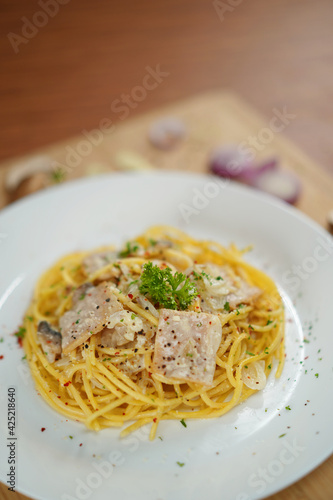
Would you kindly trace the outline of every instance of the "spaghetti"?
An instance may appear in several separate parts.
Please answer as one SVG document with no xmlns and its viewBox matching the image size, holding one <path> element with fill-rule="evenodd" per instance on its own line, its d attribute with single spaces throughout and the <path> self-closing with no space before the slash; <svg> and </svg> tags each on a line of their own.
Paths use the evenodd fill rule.
<svg viewBox="0 0 333 500">
<path fill-rule="evenodd" d="M 84 422 L 89 428 L 97 431 L 109 427 L 123 427 L 122 437 L 144 425 L 151 424 L 150 438 L 154 439 L 160 420 L 172 419 L 215 418 L 224 414 L 265 386 L 266 378 L 272 370 L 274 358 L 279 360 L 275 376 L 280 377 L 284 361 L 284 314 L 282 300 L 273 281 L 266 274 L 244 262 L 243 253 L 233 245 L 229 249 L 210 241 L 198 241 L 174 228 L 158 226 L 150 229 L 119 251 L 109 247 L 92 252 L 73 253 L 62 258 L 40 278 L 24 320 L 25 335 L 23 344 L 37 390 L 51 407 L 68 418 Z"/>
</svg>

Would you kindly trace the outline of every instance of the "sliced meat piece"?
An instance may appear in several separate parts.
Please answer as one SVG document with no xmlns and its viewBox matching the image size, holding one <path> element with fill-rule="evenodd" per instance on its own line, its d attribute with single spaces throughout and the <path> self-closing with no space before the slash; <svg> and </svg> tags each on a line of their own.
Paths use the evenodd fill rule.
<svg viewBox="0 0 333 500">
<path fill-rule="evenodd" d="M 99 252 L 93 253 L 89 255 L 84 259 L 82 264 L 85 273 L 88 276 L 94 273 L 98 270 L 101 269 L 111 263 L 116 262 L 117 258 L 117 251 L 105 251 L 103 252 Z M 109 275 L 110 273 L 116 277 L 121 273 L 117 267 L 112 268 L 108 274 Z"/>
<path fill-rule="evenodd" d="M 172 382 L 177 381 L 192 382 L 208 386 L 212 384 L 216 366 L 216 353 L 221 342 L 222 328 L 218 317 L 209 314 L 161 309 L 159 323 L 156 335 L 154 357 L 152 368 L 153 372 L 161 375 Z"/>
<path fill-rule="evenodd" d="M 237 288 L 235 292 L 231 293 L 227 296 L 227 300 L 229 304 L 232 309 L 236 309 L 240 304 L 251 304 L 262 294 L 262 290 L 260 288 L 249 285 L 248 283 L 241 279 L 240 280 L 240 284 L 239 288 Z"/>
<path fill-rule="evenodd" d="M 245 280 L 235 274 L 230 265 L 220 266 L 213 264 L 207 264 L 203 265 L 196 265 L 191 269 L 187 273 L 190 279 L 195 282 L 201 298 L 201 311 L 215 313 L 224 311 L 224 305 L 228 302 L 231 309 L 236 309 L 241 303 L 246 304 L 250 304 L 262 294 L 262 290 L 257 287 L 249 285 Z"/>
<path fill-rule="evenodd" d="M 47 321 L 42 321 L 38 323 L 37 335 L 45 355 L 50 363 L 53 363 L 55 360 L 60 358 L 62 350 L 62 338 L 61 334 L 50 325 Z"/>
<path fill-rule="evenodd" d="M 89 289 L 94 287 L 95 286 L 91 283 L 85 283 L 79 287 L 73 292 L 72 299 L 72 304 L 73 306 L 77 304 L 80 301 L 84 299 L 86 294 Z"/>
<path fill-rule="evenodd" d="M 116 312 L 124 310 L 122 306 L 117 299 L 112 290 L 112 286 L 107 283 L 102 283 L 97 286 L 89 288 L 86 292 L 83 300 L 79 300 L 73 305 L 72 309 L 66 312 L 60 319 L 59 324 L 62 337 L 62 350 L 65 355 L 86 341 L 90 336 L 99 332 L 107 325 L 112 315 Z"/>
</svg>

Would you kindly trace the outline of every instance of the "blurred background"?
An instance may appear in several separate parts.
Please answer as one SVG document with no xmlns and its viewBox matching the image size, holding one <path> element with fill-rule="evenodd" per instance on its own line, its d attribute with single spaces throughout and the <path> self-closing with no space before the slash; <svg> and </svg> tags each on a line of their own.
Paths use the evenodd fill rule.
<svg viewBox="0 0 333 500">
<path fill-rule="evenodd" d="M 111 156 L 118 146 L 141 153 L 141 161 L 177 169 L 179 164 L 190 170 L 198 163 L 198 170 L 208 171 L 206 162 L 211 145 L 243 141 L 251 135 L 258 136 L 276 114 L 275 109 L 293 116 L 281 134 L 296 145 L 296 149 L 275 138 L 267 149 L 270 155 L 274 155 L 300 179 L 304 189 L 299 208 L 328 228 L 327 215 L 333 204 L 333 0 L 140 0 L 29 0 L 0 0 L 0 86 L 1 92 L 0 135 L 0 207 L 20 196 L 43 186 L 44 178 L 33 179 L 34 185 L 20 191 L 26 179 L 20 174 L 11 175 L 17 163 L 25 167 L 30 155 L 41 154 L 38 150 L 60 141 L 62 146 L 52 146 L 46 153 L 61 162 L 67 147 L 86 137 L 84 131 L 98 130 L 117 125 L 110 147 L 93 151 L 93 160 L 83 153 L 85 166 L 92 160 L 95 170 L 106 164 L 111 168 Z M 145 146 L 150 121 L 166 113 L 165 107 L 177 116 L 181 116 L 196 134 L 191 156 L 185 150 L 178 155 L 162 156 Z M 273 497 L 277 500 L 331 498 L 333 458 L 295 485 Z M 123 155 L 117 165 L 139 162 L 137 157 Z M 4 486 L 0 486 L 0 498 L 12 498 Z M 184 105 L 181 100 L 194 98 L 201 93 L 208 94 Z M 73 175 L 87 175 L 79 167 Z M 48 161 L 42 149 L 43 157 L 36 161 Z M 205 155 L 199 158 L 200 149 L 205 149 Z M 53 182 L 63 180 L 55 175 Z M 24 497 L 15 493 L 16 500 Z M 263 117 L 257 118 L 256 111 Z"/>
<path fill-rule="evenodd" d="M 231 88 L 269 118 L 274 107 L 284 106 L 297 117 L 283 133 L 326 169 L 332 172 L 333 144 L 333 2 L 329 0 L 232 0 L 228 1 L 178 0 L 161 1 L 151 0 L 97 0 L 31 0 L 1 0 L 1 38 L 0 42 L 1 72 L 1 137 L 0 160 L 31 152 L 36 148 L 64 139 L 97 126 L 102 117 L 118 118 L 110 109 L 111 103 L 123 94 L 128 94 L 144 78 L 146 65 L 154 68 L 159 64 L 162 71 L 169 72 L 169 77 L 131 111 L 131 117 L 203 91 L 219 88 Z M 36 16 L 36 12 L 49 10 L 49 14 Z"/>
</svg>

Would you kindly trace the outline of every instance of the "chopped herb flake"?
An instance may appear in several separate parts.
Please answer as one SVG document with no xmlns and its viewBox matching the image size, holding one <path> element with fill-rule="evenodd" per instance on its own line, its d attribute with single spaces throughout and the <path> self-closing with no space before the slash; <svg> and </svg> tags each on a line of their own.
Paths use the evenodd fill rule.
<svg viewBox="0 0 333 500">
<path fill-rule="evenodd" d="M 15 334 L 15 336 L 19 338 L 23 339 L 26 332 L 26 328 L 22 327 L 19 327 L 18 333 L 17 331 Z"/>
<path fill-rule="evenodd" d="M 134 254 L 138 251 L 139 247 L 138 244 L 129 242 L 127 242 L 124 249 L 123 250 L 119 252 L 119 257 L 124 258 L 128 257 L 133 254 Z"/>
</svg>

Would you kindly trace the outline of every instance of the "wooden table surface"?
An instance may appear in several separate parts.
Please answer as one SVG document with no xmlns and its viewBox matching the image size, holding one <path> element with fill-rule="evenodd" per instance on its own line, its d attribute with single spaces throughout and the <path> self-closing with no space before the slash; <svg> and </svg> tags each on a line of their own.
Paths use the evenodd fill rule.
<svg viewBox="0 0 333 500">
<path fill-rule="evenodd" d="M 168 73 L 164 80 L 141 101 L 132 105 L 121 130 L 132 131 L 132 142 L 136 141 L 135 128 L 130 119 L 138 117 L 143 113 L 204 90 L 220 87 L 231 87 L 263 113 L 264 122 L 270 119 L 274 108 L 286 107 L 295 117 L 283 133 L 317 162 L 312 162 L 279 139 L 277 151 L 290 160 L 291 168 L 307 178 L 306 190 L 300 207 L 324 226 L 324 216 L 332 200 L 333 144 L 331 139 L 333 131 L 333 3 L 329 1 L 274 0 L 230 1 L 225 14 L 215 12 L 217 3 L 196 0 L 144 1 L 139 3 L 127 0 L 120 2 L 101 0 L 97 3 L 81 0 L 62 1 L 58 12 L 32 35 L 25 25 L 41 9 L 36 2 L 2 0 L 0 22 L 2 34 L 0 41 L 1 72 L 0 85 L 2 97 L 0 122 L 2 131 L 0 154 L 2 178 L 13 161 L 11 157 L 18 157 L 55 141 L 62 141 L 62 149 L 73 142 L 69 137 L 97 127 L 104 118 L 119 123 L 119 114 L 110 108 L 117 98 L 121 100 L 143 82 L 148 67 Z M 270 500 L 331 500 L 333 488 L 333 457 L 296 484 L 273 496 Z M 4 485 L 0 485 L 0 498 L 22 500 L 24 495 L 10 493 Z M 236 98 L 234 112 L 243 112 Z M 322 191 L 324 200 L 318 202 Z M 245 108 L 244 121 L 248 115 Z"/>
</svg>

